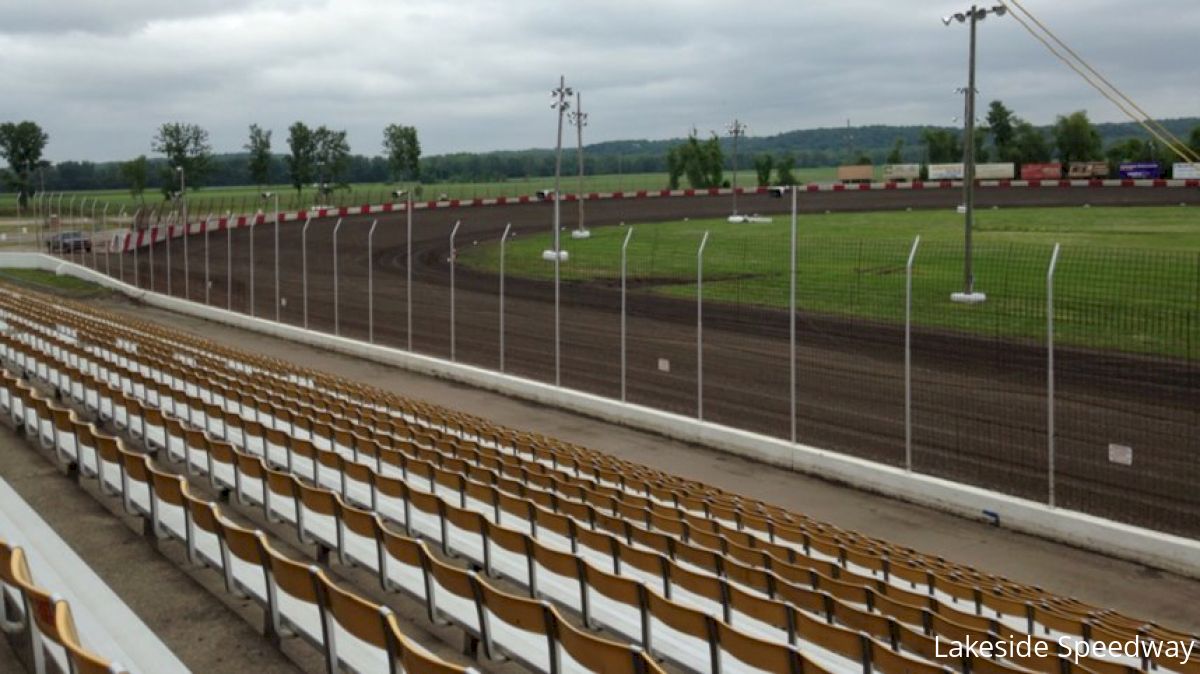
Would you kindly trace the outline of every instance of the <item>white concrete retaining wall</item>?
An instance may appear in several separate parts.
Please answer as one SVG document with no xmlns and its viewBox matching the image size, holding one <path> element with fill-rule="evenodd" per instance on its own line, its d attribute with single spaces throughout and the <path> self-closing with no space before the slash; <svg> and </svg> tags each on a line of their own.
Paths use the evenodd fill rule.
<svg viewBox="0 0 1200 674">
<path fill-rule="evenodd" d="M 778 439 L 594 395 L 470 366 L 270 321 L 141 290 L 87 268 L 41 254 L 0 252 L 0 267 L 39 268 L 84 279 L 119 291 L 150 305 L 462 383 L 598 418 L 606 421 L 705 446 L 974 519 L 985 519 L 984 511 L 994 513 L 1004 527 L 1200 579 L 1200 541 L 1154 531 L 950 481 Z"/>
</svg>

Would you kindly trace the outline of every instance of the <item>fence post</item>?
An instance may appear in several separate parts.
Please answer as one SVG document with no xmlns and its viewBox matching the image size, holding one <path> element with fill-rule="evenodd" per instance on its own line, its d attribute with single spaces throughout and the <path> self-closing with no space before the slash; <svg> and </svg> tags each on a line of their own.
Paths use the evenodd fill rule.
<svg viewBox="0 0 1200 674">
<path fill-rule="evenodd" d="M 455 222 L 449 237 L 450 251 L 450 354 L 452 362 L 456 362 L 456 290 L 455 286 L 456 274 L 456 259 L 455 238 L 461 224 L 461 220 Z"/>
<path fill-rule="evenodd" d="M 166 242 L 165 246 L 166 258 L 166 269 L 167 291 L 168 296 L 173 296 L 172 291 L 172 272 L 171 240 L 174 226 L 173 222 L 168 221 L 166 228 Z"/>
<path fill-rule="evenodd" d="M 212 216 L 211 211 L 206 217 L 204 223 L 204 262 L 205 302 L 206 306 L 210 304 L 211 291 L 210 270 L 210 248 L 209 244 L 211 220 Z"/>
<path fill-rule="evenodd" d="M 620 344 L 620 384 L 621 401 L 626 402 L 627 357 L 627 248 L 635 228 L 629 226 L 621 248 L 620 267 L 621 295 Z"/>
<path fill-rule="evenodd" d="M 339 296 L 338 274 L 337 235 L 343 220 L 339 218 L 333 231 L 333 275 L 335 335 L 340 335 Z"/>
<path fill-rule="evenodd" d="M 911 363 L 912 359 L 911 346 L 912 302 L 912 275 L 915 258 L 920 242 L 920 235 L 916 235 L 906 265 L 905 335 L 904 375 L 905 385 L 905 463 L 906 471 L 913 472 L 912 425 L 912 372 Z"/>
<path fill-rule="evenodd" d="M 379 220 L 375 218 L 368 233 L 368 322 L 369 342 L 374 344 L 374 333 L 373 328 L 374 324 L 373 279 L 373 237 Z"/>
<path fill-rule="evenodd" d="M 258 214 L 257 212 L 252 216 L 250 216 L 248 231 L 249 241 L 249 307 L 251 317 L 255 316 L 255 250 L 254 245 L 255 235 L 255 231 L 257 227 Z"/>
<path fill-rule="evenodd" d="M 1052 507 L 1056 507 L 1055 472 L 1056 447 L 1055 442 L 1055 395 L 1054 342 L 1055 333 L 1054 318 L 1054 276 L 1060 252 L 1060 244 L 1056 243 L 1052 254 L 1047 273 L 1047 423 L 1048 477 L 1048 504 Z"/>
<path fill-rule="evenodd" d="M 413 204 L 411 188 L 407 193 L 406 212 L 407 219 L 406 262 L 406 272 L 407 276 L 406 287 L 406 296 L 407 346 L 409 353 L 413 351 L 412 280 L 412 241 L 413 219 Z"/>
<path fill-rule="evenodd" d="M 703 254 L 710 234 L 706 230 L 697 251 L 697 289 L 696 293 L 697 303 L 697 330 L 696 335 L 697 357 L 697 418 L 703 421 L 703 285 Z"/>
<path fill-rule="evenodd" d="M 190 254 L 189 249 L 190 227 L 186 214 L 183 218 L 183 236 L 184 258 L 184 294 L 186 300 L 190 301 Z"/>
<path fill-rule="evenodd" d="M 226 219 L 227 259 L 227 263 L 226 267 L 227 273 L 227 310 L 232 311 L 232 230 L 234 222 L 232 213 L 227 212 Z"/>
<path fill-rule="evenodd" d="M 309 326 L 308 313 L 308 294 L 307 271 L 307 230 L 312 220 L 310 215 L 302 228 L 302 294 L 303 316 L 303 326 L 307 330 Z"/>
<path fill-rule="evenodd" d="M 106 230 L 107 218 L 107 211 L 110 203 L 106 201 L 105 205 L 102 211 L 101 220 L 101 229 L 102 231 Z M 106 245 L 106 275 L 111 276 L 111 262 L 110 260 L 111 252 Z M 98 267 L 95 256 L 95 241 L 93 241 L 93 265 Z"/>
<path fill-rule="evenodd" d="M 500 242 L 499 281 L 499 341 L 500 345 L 499 364 L 499 369 L 502 374 L 505 369 L 505 289 L 504 285 L 505 281 L 505 267 L 506 241 L 511 229 L 511 223 L 507 223 L 502 235 Z"/>
<path fill-rule="evenodd" d="M 790 390 L 790 440 L 794 445 L 797 441 L 797 373 L 796 302 L 797 249 L 798 205 L 798 194 L 797 187 L 793 185 L 791 191 L 790 251 L 789 262 L 789 355 L 790 367 L 789 372 Z M 791 458 L 794 467 L 794 451 Z M 736 187 L 733 195 L 736 200 Z"/>
<path fill-rule="evenodd" d="M 148 229 L 150 242 L 149 249 L 149 287 L 151 292 L 156 292 L 154 255 L 155 245 L 155 241 L 158 227 L 157 225 Z"/>
<path fill-rule="evenodd" d="M 278 194 L 275 194 L 274 233 L 274 291 L 275 319 L 277 323 L 281 321 L 280 275 L 279 277 L 279 234 L 280 214 L 278 204 Z"/>
</svg>

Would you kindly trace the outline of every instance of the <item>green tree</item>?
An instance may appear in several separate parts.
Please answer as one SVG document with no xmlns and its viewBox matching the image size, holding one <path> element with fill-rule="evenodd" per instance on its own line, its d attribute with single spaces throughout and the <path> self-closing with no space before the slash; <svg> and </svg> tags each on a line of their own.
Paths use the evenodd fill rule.
<svg viewBox="0 0 1200 674">
<path fill-rule="evenodd" d="M 1038 163 L 1050 161 L 1051 149 L 1046 137 L 1042 130 L 1027 121 L 1019 120 L 1014 127 L 1014 136 L 1011 147 L 1011 160 L 1020 163 Z"/>
<path fill-rule="evenodd" d="M 754 158 L 754 164 L 758 186 L 766 186 L 770 185 L 771 176 L 774 165 L 774 158 L 768 154 L 763 154 Z"/>
<path fill-rule="evenodd" d="M 186 176 L 186 183 L 194 186 L 202 184 L 211 170 L 212 154 L 207 131 L 195 124 L 174 122 L 162 124 L 152 142 L 152 150 L 165 155 L 167 160 L 162 168 L 163 194 L 168 196 L 178 184 L 177 169 L 181 166 Z"/>
<path fill-rule="evenodd" d="M 1189 138 L 1189 145 L 1193 152 L 1200 154 L 1200 125 L 1198 125 L 1191 130 Z"/>
<path fill-rule="evenodd" d="M 891 164 L 899 164 L 903 162 L 903 156 L 904 140 L 901 138 L 897 138 L 894 143 L 893 146 L 886 159 L 886 163 Z"/>
<path fill-rule="evenodd" d="M 298 194 L 302 193 L 304 186 L 312 182 L 314 178 L 315 150 L 313 131 L 302 122 L 297 121 L 289 127 L 288 145 L 290 153 L 285 159 L 291 184 Z"/>
<path fill-rule="evenodd" d="M 777 176 L 779 185 L 786 186 L 795 185 L 799 183 L 793 172 L 796 163 L 793 155 L 787 153 L 776 160 Z"/>
<path fill-rule="evenodd" d="M 864 153 L 861 153 L 855 162 L 855 165 L 863 166 L 864 165 L 872 165 L 873 162 L 870 156 Z"/>
<path fill-rule="evenodd" d="M 925 129 L 922 133 L 922 142 L 926 145 L 927 159 L 928 163 L 947 163 L 961 161 L 963 156 L 962 144 L 957 134 L 947 129 L 936 128 L 934 129 Z"/>
<path fill-rule="evenodd" d="M 337 188 L 343 188 L 348 187 L 344 179 L 344 175 L 348 167 L 350 156 L 346 130 L 337 131 L 332 130 L 323 125 L 312 132 L 313 156 L 322 180 L 320 187 L 323 195 L 328 193 L 330 184 Z"/>
<path fill-rule="evenodd" d="M 398 182 L 402 180 L 420 180 L 420 162 L 421 148 L 415 127 L 394 124 L 390 124 L 383 130 L 383 149 L 387 157 L 389 167 L 393 180 Z"/>
<path fill-rule="evenodd" d="M 989 132 L 991 136 L 997 159 L 1002 162 L 1013 161 L 1013 147 L 1016 131 L 1015 127 L 1020 120 L 999 99 L 990 103 L 986 119 Z"/>
<path fill-rule="evenodd" d="M 666 160 L 668 176 L 668 188 L 674 190 L 679 189 L 680 181 L 685 169 L 684 164 L 683 154 L 680 146 L 675 146 L 668 149 Z"/>
<path fill-rule="evenodd" d="M 694 129 L 685 142 L 668 150 L 668 173 L 676 185 L 678 181 L 673 172 L 678 170 L 680 175 L 685 175 L 691 187 L 697 189 L 720 187 L 723 181 L 723 170 L 724 160 L 719 138 L 715 135 L 701 143 Z"/>
<path fill-rule="evenodd" d="M 48 136 L 39 125 L 31 121 L 24 121 L 17 123 L 7 122 L 0 125 L 0 153 L 8 163 L 8 168 L 2 172 L 3 182 L 17 192 L 19 207 L 27 207 L 30 196 L 33 192 L 33 175 L 42 165 L 41 155 L 48 141 Z"/>
<path fill-rule="evenodd" d="M 263 129 L 256 124 L 251 124 L 249 128 L 249 142 L 243 147 L 249 152 L 248 169 L 251 180 L 261 189 L 265 185 L 269 184 L 269 175 L 271 160 L 271 141 L 272 131 Z"/>
<path fill-rule="evenodd" d="M 1052 130 L 1054 141 L 1060 160 L 1065 164 L 1075 161 L 1088 161 L 1102 158 L 1102 141 L 1100 135 L 1088 118 L 1086 111 L 1078 111 L 1066 116 L 1059 116 Z"/>
<path fill-rule="evenodd" d="M 136 158 L 121 163 L 119 169 L 121 175 L 128 185 L 131 196 L 144 204 L 144 192 L 148 178 L 148 161 L 146 155 L 140 155 Z"/>
<path fill-rule="evenodd" d="M 1154 160 L 1154 153 L 1153 141 L 1149 142 L 1136 138 L 1128 138 L 1111 144 L 1105 153 L 1107 160 L 1112 164 L 1118 164 L 1122 162 L 1137 162 Z"/>
</svg>

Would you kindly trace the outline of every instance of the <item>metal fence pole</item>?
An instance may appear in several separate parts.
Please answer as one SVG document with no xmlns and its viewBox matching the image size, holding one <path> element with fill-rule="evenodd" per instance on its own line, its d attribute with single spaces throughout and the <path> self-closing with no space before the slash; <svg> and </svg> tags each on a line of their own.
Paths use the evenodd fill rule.
<svg viewBox="0 0 1200 674">
<path fill-rule="evenodd" d="M 499 364 L 499 370 L 503 373 L 505 369 L 505 284 L 505 267 L 506 241 L 511 229 L 511 223 L 507 223 L 503 233 L 500 242 L 499 277 L 499 341 L 500 345 Z"/>
<path fill-rule="evenodd" d="M 257 227 L 258 215 L 256 212 L 251 218 L 249 222 L 248 232 L 249 240 L 249 304 L 250 314 L 252 317 L 256 315 L 255 310 L 255 249 L 254 245 L 255 235 L 255 231 Z"/>
<path fill-rule="evenodd" d="M 796 284 L 797 264 L 798 194 L 797 187 L 793 185 L 791 191 L 790 249 L 789 266 L 789 342 L 790 420 L 790 440 L 794 445 L 797 441 L 797 359 L 796 326 Z"/>
<path fill-rule="evenodd" d="M 706 230 L 697 251 L 697 289 L 696 293 L 697 303 L 697 329 L 696 336 L 697 358 L 697 418 L 703 421 L 703 285 L 703 254 L 710 234 Z"/>
<path fill-rule="evenodd" d="M 303 316 L 303 325 L 306 330 L 309 326 L 308 311 L 308 291 L 307 268 L 307 230 L 312 220 L 310 215 L 302 228 L 302 294 Z"/>
<path fill-rule="evenodd" d="M 205 305 L 210 304 L 211 294 L 210 265 L 210 245 L 209 241 L 212 215 L 209 213 L 204 222 L 204 275 L 205 297 Z"/>
<path fill-rule="evenodd" d="M 1048 468 L 1048 504 L 1052 507 L 1056 507 L 1055 462 L 1056 456 L 1055 433 L 1055 396 L 1054 339 L 1055 335 L 1054 316 L 1054 276 L 1060 252 L 1060 244 L 1055 243 L 1047 274 L 1047 432 Z"/>
<path fill-rule="evenodd" d="M 373 236 L 379 221 L 375 219 L 370 228 L 368 234 L 368 324 L 369 343 L 374 343 L 374 331 L 373 270 Z"/>
<path fill-rule="evenodd" d="M 184 258 L 184 298 L 190 301 L 190 256 L 189 249 L 190 227 L 185 213 L 183 220 L 183 234 Z"/>
<path fill-rule="evenodd" d="M 101 214 L 101 229 L 103 232 L 106 228 L 107 220 L 107 211 L 110 203 L 106 202 Z M 111 252 L 106 244 L 106 275 L 111 276 L 111 261 L 110 263 Z M 98 266 L 96 263 L 96 254 L 95 243 L 93 240 L 93 260 L 94 266 Z"/>
<path fill-rule="evenodd" d="M 620 342 L 620 393 L 622 402 L 626 401 L 627 359 L 627 249 L 635 228 L 629 226 L 621 248 L 620 267 L 621 297 Z"/>
<path fill-rule="evenodd" d="M 150 239 L 149 252 L 149 287 L 151 292 L 156 292 L 155 277 L 155 268 L 154 259 L 155 241 L 158 227 L 157 226 L 149 228 Z"/>
<path fill-rule="evenodd" d="M 449 237 L 450 251 L 450 354 L 452 362 L 456 362 L 456 290 L 455 286 L 456 274 L 456 259 L 455 238 L 461 224 L 461 220 L 455 222 Z"/>
<path fill-rule="evenodd" d="M 407 193 L 406 214 L 407 218 L 406 267 L 407 280 L 406 285 L 406 295 L 407 347 L 409 352 L 413 352 L 413 342 L 412 279 L 412 242 L 413 220 L 413 203 L 411 190 Z"/>
<path fill-rule="evenodd" d="M 232 310 L 232 230 L 234 223 L 232 213 L 227 213 L 226 220 L 227 260 L 227 310 Z"/>
<path fill-rule="evenodd" d="M 165 246 L 166 258 L 166 269 L 167 291 L 168 296 L 173 296 L 172 291 L 171 241 L 174 225 L 170 220 L 166 226 L 166 242 Z"/>
<path fill-rule="evenodd" d="M 339 218 L 333 231 L 333 282 L 335 335 L 340 335 L 339 296 L 338 273 L 338 262 L 337 239 L 338 232 L 343 222 L 342 218 Z"/>
<path fill-rule="evenodd" d="M 280 216 L 278 194 L 274 194 L 274 204 L 275 208 L 274 217 L 274 289 L 275 319 L 277 323 L 281 320 L 280 276 L 279 273 L 279 232 Z"/>
<path fill-rule="evenodd" d="M 912 370 L 911 363 L 912 359 L 911 342 L 912 308 L 912 275 L 915 258 L 920 242 L 920 235 L 916 235 L 906 265 L 905 335 L 904 373 L 905 387 L 905 467 L 907 472 L 913 472 L 912 422 Z"/>
</svg>

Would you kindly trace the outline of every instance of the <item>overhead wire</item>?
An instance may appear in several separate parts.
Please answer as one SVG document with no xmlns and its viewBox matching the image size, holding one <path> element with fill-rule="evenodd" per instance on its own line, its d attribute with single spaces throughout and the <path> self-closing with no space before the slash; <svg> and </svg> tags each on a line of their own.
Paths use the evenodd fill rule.
<svg viewBox="0 0 1200 674">
<path fill-rule="evenodd" d="M 1018 0 L 1007 0 L 1023 13 L 1057 44 L 1061 47 L 1090 73 L 1139 113 L 1141 117 L 1135 121 L 1147 123 L 1154 127 L 1164 136 L 1172 140 L 1177 147 L 1171 147 L 1177 153 L 1192 161 L 1200 160 L 1200 156 L 1193 151 L 1181 140 L 1155 119 L 1088 62 L 1061 39 Z"/>
<path fill-rule="evenodd" d="M 1016 0 L 997 0 L 1009 10 L 1009 14 L 1053 55 L 1074 71 L 1082 78 L 1158 141 L 1188 162 L 1199 162 L 1200 158 L 1185 144 L 1164 128 L 1162 133 L 1150 125 L 1143 117 L 1150 118 L 1136 104 L 1112 85 L 1055 36 Z M 1130 110 L 1126 103 L 1116 98 L 1070 59 L 1065 56 L 1014 11 L 1009 7 L 1009 3 L 1018 8 L 1077 59 L 1098 78 L 1119 95 L 1131 106 L 1141 112 L 1141 117 Z"/>
</svg>

